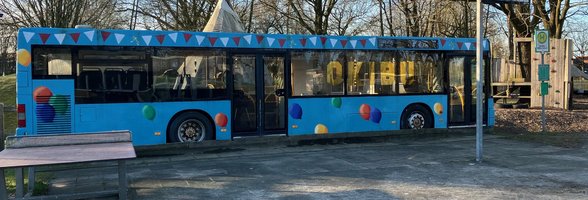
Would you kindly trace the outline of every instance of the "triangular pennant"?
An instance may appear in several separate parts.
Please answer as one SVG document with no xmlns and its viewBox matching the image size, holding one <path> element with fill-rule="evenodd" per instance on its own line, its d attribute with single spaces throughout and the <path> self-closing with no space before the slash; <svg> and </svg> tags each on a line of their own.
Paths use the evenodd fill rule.
<svg viewBox="0 0 588 200">
<path fill-rule="evenodd" d="M 150 35 L 144 35 L 146 36 L 142 36 L 143 41 L 147 44 L 145 45 L 149 45 L 152 38 L 152 36 Z"/>
<path fill-rule="evenodd" d="M 224 37 L 220 38 L 220 39 L 224 47 L 226 47 L 228 43 L 229 38 L 227 37 Z"/>
<path fill-rule="evenodd" d="M 459 49 L 461 49 L 463 44 L 463 42 L 457 42 L 457 45 Z"/>
<path fill-rule="evenodd" d="M 155 35 L 156 39 L 159 43 L 160 44 L 162 44 L 165 38 L 165 35 L 156 35 L 156 37 Z"/>
<path fill-rule="evenodd" d="M 188 33 L 183 33 L 184 38 L 186 43 L 189 41 L 192 36 L 192 34 Z"/>
<path fill-rule="evenodd" d="M 77 43 L 80 35 L 80 33 L 71 33 L 70 36 L 75 43 Z"/>
<path fill-rule="evenodd" d="M 43 44 L 45 44 L 48 39 L 50 35 L 51 34 L 46 34 L 40 33 L 39 35 Z"/>
<path fill-rule="evenodd" d="M 326 37 L 320 37 L 321 43 L 324 47 L 325 44 L 327 39 Z"/>
<path fill-rule="evenodd" d="M 245 35 L 247 36 L 243 36 L 243 37 L 250 46 L 251 43 L 252 35 Z"/>
<path fill-rule="evenodd" d="M 85 30 L 84 35 L 86 35 L 86 36 L 92 43 L 94 36 L 94 31 L 86 31 Z"/>
<path fill-rule="evenodd" d="M 352 48 L 355 48 L 357 43 L 357 40 L 350 40 L 350 44 L 352 45 Z"/>
<path fill-rule="evenodd" d="M 469 50 L 471 45 L 471 43 L 467 42 L 465 44 L 466 50 Z"/>
<path fill-rule="evenodd" d="M 345 48 L 347 43 L 347 40 L 340 40 L 341 43 L 343 48 Z"/>
<path fill-rule="evenodd" d="M 23 34 L 27 43 L 29 42 L 34 35 L 34 33 L 32 32 L 23 32 Z"/>
<path fill-rule="evenodd" d="M 303 47 L 305 47 L 307 42 L 307 39 L 305 38 L 301 38 L 303 39 L 299 39 L 302 46 Z"/>
<path fill-rule="evenodd" d="M 198 45 L 201 45 L 203 41 L 205 38 L 204 36 L 196 35 L 195 37 L 197 41 Z"/>
<path fill-rule="evenodd" d="M 237 47 L 238 45 L 239 47 L 241 37 L 233 37 L 233 40 Z"/>
<path fill-rule="evenodd" d="M 375 46 L 376 44 L 376 38 L 374 37 L 375 38 L 370 38 L 369 40 L 372 45 Z"/>
<path fill-rule="evenodd" d="M 285 43 L 286 39 L 278 39 L 280 47 L 283 47 Z"/>
<path fill-rule="evenodd" d="M 309 39 L 314 47 L 315 45 L 316 47 L 316 41 L 317 43 L 316 39 L 317 41 L 317 37 L 313 37 L 309 38 Z"/>
<path fill-rule="evenodd" d="M 446 40 L 445 39 L 441 39 L 441 42 L 442 46 L 445 46 Z"/>
<path fill-rule="evenodd" d="M 174 43 L 176 43 L 178 33 L 172 33 L 168 34 L 168 35 L 173 42 Z"/>
<path fill-rule="evenodd" d="M 54 36 L 57 40 L 59 43 L 60 44 L 62 44 L 65 37 L 65 34 L 54 34 Z"/>
<path fill-rule="evenodd" d="M 264 36 L 260 35 L 257 35 L 256 37 L 258 44 L 262 44 L 261 43 L 263 40 Z"/>
<path fill-rule="evenodd" d="M 217 40 L 217 38 L 215 37 L 210 37 L 208 38 L 211 46 L 214 46 Z"/>
<path fill-rule="evenodd" d="M 330 43 L 332 47 L 336 47 L 334 46 L 336 45 L 338 40 L 336 39 L 330 39 Z"/>
<path fill-rule="evenodd" d="M 124 34 L 115 33 L 114 36 L 115 34 L 115 38 L 117 42 L 117 44 L 121 44 L 120 43 L 125 36 Z"/>
<path fill-rule="evenodd" d="M 103 41 L 106 41 L 110 35 L 110 32 L 102 31 L 101 34 Z"/>
<path fill-rule="evenodd" d="M 270 47 L 272 46 L 275 40 L 274 38 L 268 37 L 267 36 L 267 40 Z"/>
<path fill-rule="evenodd" d="M 365 47 L 367 41 L 364 39 L 360 39 L 362 40 L 359 40 L 362 46 Z"/>
</svg>

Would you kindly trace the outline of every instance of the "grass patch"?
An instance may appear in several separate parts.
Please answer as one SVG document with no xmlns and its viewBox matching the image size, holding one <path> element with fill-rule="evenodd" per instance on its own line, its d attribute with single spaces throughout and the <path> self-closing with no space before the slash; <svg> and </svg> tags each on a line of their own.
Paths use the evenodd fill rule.
<svg viewBox="0 0 588 200">
<path fill-rule="evenodd" d="M 493 133 L 497 135 L 504 136 L 510 139 L 529 142 L 539 143 L 549 145 L 566 148 L 582 148 L 588 141 L 588 136 L 584 133 L 575 133 L 553 132 L 529 132 L 525 130 L 514 130 L 511 128 L 494 128 Z"/>
<path fill-rule="evenodd" d="M 36 172 L 35 189 L 34 187 L 33 195 L 47 195 L 49 187 L 48 183 L 48 179 L 49 180 L 52 178 L 50 173 L 42 172 Z M 9 196 L 14 196 L 16 191 L 15 170 L 13 169 L 6 169 L 5 172 L 6 181 L 7 189 Z M 25 167 L 23 175 L 24 179 L 24 184 L 25 193 L 27 192 L 28 184 L 28 171 Z"/>
</svg>

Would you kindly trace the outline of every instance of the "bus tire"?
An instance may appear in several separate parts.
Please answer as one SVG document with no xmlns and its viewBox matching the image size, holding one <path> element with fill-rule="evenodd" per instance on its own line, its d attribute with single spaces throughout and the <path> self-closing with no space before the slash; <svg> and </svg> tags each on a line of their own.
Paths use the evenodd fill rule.
<svg viewBox="0 0 588 200">
<path fill-rule="evenodd" d="M 403 112 L 401 118 L 401 129 L 414 129 L 433 128 L 434 123 L 433 116 L 430 110 L 422 105 L 418 104 L 413 104 L 406 107 Z"/>
<path fill-rule="evenodd" d="M 182 114 L 173 120 L 170 126 L 170 130 L 167 135 L 170 142 L 174 143 L 191 142 L 196 142 L 196 143 L 212 139 L 214 132 L 213 126 L 208 118 L 204 114 L 197 112 L 188 112 Z"/>
</svg>

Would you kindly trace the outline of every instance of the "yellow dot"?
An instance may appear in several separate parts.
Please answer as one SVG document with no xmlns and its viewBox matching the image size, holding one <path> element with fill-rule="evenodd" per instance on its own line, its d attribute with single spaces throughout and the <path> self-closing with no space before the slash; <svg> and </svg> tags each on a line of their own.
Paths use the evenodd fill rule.
<svg viewBox="0 0 588 200">
<path fill-rule="evenodd" d="M 328 129 L 325 125 L 321 124 L 317 124 L 315 127 L 315 134 L 326 134 L 328 133 Z"/>
<path fill-rule="evenodd" d="M 441 115 L 443 112 L 443 107 L 441 103 L 435 103 L 434 108 L 435 113 L 438 113 L 436 114 Z"/>
<path fill-rule="evenodd" d="M 25 67 L 28 67 L 30 65 L 31 61 L 31 56 L 29 52 L 25 49 L 19 49 L 17 52 L 17 59 L 19 64 Z"/>
</svg>

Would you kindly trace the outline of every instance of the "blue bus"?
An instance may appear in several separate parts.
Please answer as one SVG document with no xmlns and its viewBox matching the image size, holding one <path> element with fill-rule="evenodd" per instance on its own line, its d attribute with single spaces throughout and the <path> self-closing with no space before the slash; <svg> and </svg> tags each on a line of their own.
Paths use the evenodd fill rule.
<svg viewBox="0 0 588 200">
<path fill-rule="evenodd" d="M 148 145 L 178 142 L 200 142 L 206 140 L 227 140 L 247 136 L 328 134 L 432 128 L 445 128 L 475 125 L 475 50 L 478 45 L 483 45 L 485 58 L 490 58 L 488 41 L 477 45 L 472 38 L 441 38 L 350 36 L 294 35 L 171 31 L 121 30 L 101 30 L 89 28 L 26 28 L 19 30 L 17 49 L 17 86 L 18 122 L 17 135 L 29 135 L 126 130 L 132 131 L 134 145 Z M 489 95 L 484 95 L 484 123 L 491 127 L 494 122 L 493 98 Z M 490 94 L 489 65 L 487 61 L 484 67 L 484 94 Z"/>
</svg>

